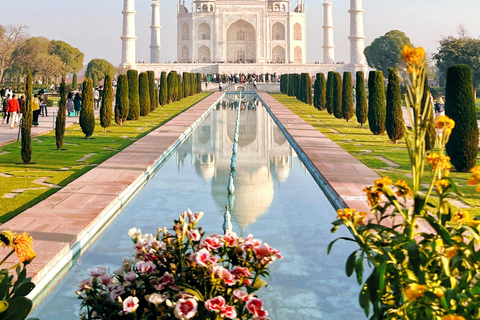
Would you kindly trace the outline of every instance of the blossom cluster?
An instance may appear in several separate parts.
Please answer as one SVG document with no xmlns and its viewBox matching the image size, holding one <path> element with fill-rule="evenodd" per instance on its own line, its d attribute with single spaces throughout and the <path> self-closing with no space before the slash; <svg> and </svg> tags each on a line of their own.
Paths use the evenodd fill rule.
<svg viewBox="0 0 480 320">
<path fill-rule="evenodd" d="M 149 234 L 142 234 L 141 230 L 133 228 L 128 231 L 134 245 L 134 259 L 125 259 L 122 268 L 110 274 L 106 267 L 98 267 L 90 271 L 91 277 L 82 281 L 77 292 L 82 301 L 83 319 L 106 319 L 114 313 L 118 319 L 127 318 L 134 313 L 136 319 L 249 319 L 268 320 L 268 312 L 263 309 L 263 302 L 253 293 L 266 284 L 261 278 L 268 275 L 268 266 L 277 259 L 282 259 L 280 252 L 250 235 L 245 238 L 239 237 L 233 232 L 205 236 L 201 228 L 197 228 L 196 224 L 203 214 L 186 211 L 176 220 L 172 229 L 159 229 L 157 235 Z"/>
<path fill-rule="evenodd" d="M 14 251 L 18 258 L 21 263 L 30 263 L 34 259 L 36 255 L 33 249 L 33 238 L 25 232 L 21 234 L 16 233 L 9 231 L 2 231 L 0 234 L 0 242 L 2 246 L 10 249 Z"/>
</svg>

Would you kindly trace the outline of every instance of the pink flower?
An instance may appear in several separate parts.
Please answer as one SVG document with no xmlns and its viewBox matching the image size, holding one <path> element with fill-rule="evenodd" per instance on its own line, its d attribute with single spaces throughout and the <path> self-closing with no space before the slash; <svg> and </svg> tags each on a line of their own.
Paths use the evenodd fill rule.
<svg viewBox="0 0 480 320">
<path fill-rule="evenodd" d="M 171 286 L 175 285 L 175 281 L 172 274 L 170 274 L 167 272 L 165 272 L 164 277 L 163 275 L 160 279 L 160 283 L 164 285 L 165 286 Z"/>
<path fill-rule="evenodd" d="M 105 274 L 100 277 L 99 277 L 101 284 L 102 284 L 106 286 L 109 284 L 110 284 L 110 282 L 112 278 L 112 276 L 106 273 Z"/>
<path fill-rule="evenodd" d="M 217 296 L 217 297 L 210 299 L 205 302 L 205 308 L 210 311 L 214 311 L 216 312 L 221 310 L 224 308 L 226 304 L 225 299 L 221 296 Z"/>
<path fill-rule="evenodd" d="M 204 213 L 202 212 L 198 212 L 192 213 L 189 209 L 187 212 L 189 220 L 192 222 L 198 222 L 196 221 L 200 220 Z"/>
<path fill-rule="evenodd" d="M 197 304 L 196 300 L 192 299 L 179 299 L 175 307 L 174 312 L 175 316 L 179 319 L 189 319 L 195 316 L 197 309 Z"/>
<path fill-rule="evenodd" d="M 92 288 L 92 280 L 89 278 L 82 280 L 79 286 L 79 291 L 77 291 L 77 293 L 81 292 L 85 290 L 88 290 Z"/>
<path fill-rule="evenodd" d="M 253 249 L 253 250 L 256 256 L 257 260 L 259 260 L 263 263 L 269 263 L 273 262 L 276 258 L 281 259 L 282 259 L 282 257 L 279 251 L 270 247 L 270 246 L 266 243 L 254 248 Z"/>
<path fill-rule="evenodd" d="M 263 309 L 263 302 L 259 299 L 255 298 L 251 298 L 251 299 L 247 301 L 246 306 L 247 310 L 258 318 L 262 318 L 268 315 L 268 312 L 264 310 Z"/>
<path fill-rule="evenodd" d="M 205 267 L 210 263 L 216 263 L 217 259 L 214 257 L 212 257 L 210 253 L 207 249 L 204 248 L 200 250 L 195 254 L 195 262 L 200 265 Z"/>
<path fill-rule="evenodd" d="M 224 317 L 230 319 L 235 319 L 237 318 L 237 314 L 234 306 L 227 306 L 223 308 L 222 307 L 220 314 L 222 318 Z"/>
<path fill-rule="evenodd" d="M 130 296 L 124 300 L 123 303 L 123 311 L 126 313 L 131 313 L 135 312 L 139 305 L 139 298 Z"/>
<path fill-rule="evenodd" d="M 136 273 L 134 271 L 130 271 L 124 275 L 124 279 L 130 282 L 136 281 L 135 280 L 137 277 Z"/>
<path fill-rule="evenodd" d="M 243 250 L 253 249 L 261 245 L 262 243 L 262 241 L 257 239 L 253 239 L 253 237 L 250 233 L 245 239 L 241 247 L 242 247 Z"/>
<path fill-rule="evenodd" d="M 209 250 L 215 250 L 221 247 L 222 245 L 219 239 L 215 237 L 208 237 L 203 241 L 202 246 L 203 247 L 207 248 Z"/>
<path fill-rule="evenodd" d="M 124 287 L 121 285 L 117 285 L 113 287 L 112 286 L 110 293 L 110 298 L 114 301 L 116 301 L 120 295 L 121 296 L 125 291 L 124 292 Z"/>
<path fill-rule="evenodd" d="M 156 267 L 152 262 L 139 261 L 136 265 L 138 270 L 143 274 L 151 273 Z"/>
<path fill-rule="evenodd" d="M 249 300 L 250 299 L 250 295 L 246 292 L 242 290 L 238 289 L 237 289 L 233 291 L 233 294 L 234 298 L 240 301 L 244 301 L 244 302 Z"/>
<path fill-rule="evenodd" d="M 233 285 L 237 282 L 236 281 L 235 277 L 231 274 L 229 270 L 221 266 L 215 266 L 213 269 L 214 274 L 219 278 L 223 280 L 224 280 L 225 284 L 229 285 Z"/>
<path fill-rule="evenodd" d="M 195 241 L 199 241 L 201 238 L 201 236 L 198 230 L 194 230 L 190 231 L 187 231 L 187 237 L 190 239 L 188 240 Z"/>
<path fill-rule="evenodd" d="M 223 239 L 226 244 L 228 244 L 228 246 L 232 247 L 236 245 L 238 237 L 237 237 L 236 233 L 229 231 L 224 235 Z"/>
<path fill-rule="evenodd" d="M 90 270 L 90 275 L 95 278 L 103 276 L 107 271 L 107 268 L 103 266 L 97 266 L 96 268 L 91 271 Z"/>
<path fill-rule="evenodd" d="M 235 266 L 231 271 L 231 272 L 235 277 L 237 279 L 246 277 L 250 277 L 251 275 L 250 269 L 242 267 L 239 267 Z"/>
</svg>

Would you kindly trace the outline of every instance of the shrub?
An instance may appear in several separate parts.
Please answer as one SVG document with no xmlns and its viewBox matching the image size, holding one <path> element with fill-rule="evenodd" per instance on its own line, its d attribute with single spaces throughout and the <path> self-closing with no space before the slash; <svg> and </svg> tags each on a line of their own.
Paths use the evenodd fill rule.
<svg viewBox="0 0 480 320">
<path fill-rule="evenodd" d="M 450 156 L 452 165 L 459 171 L 465 172 L 474 167 L 478 151 L 479 136 L 478 127 L 476 119 L 476 112 L 473 89 L 471 69 L 465 65 L 454 65 L 447 70 L 445 111 L 446 115 L 455 121 L 455 127 L 452 132 L 451 137 L 446 147 L 447 154 Z"/>
<path fill-rule="evenodd" d="M 354 113 L 353 104 L 353 92 L 352 77 L 350 72 L 344 72 L 343 77 L 343 87 L 342 91 L 343 95 L 342 100 L 342 116 L 347 122 L 352 118 Z"/>
<path fill-rule="evenodd" d="M 395 68 L 389 68 L 389 74 L 387 90 L 386 111 L 386 130 L 389 137 L 391 141 L 395 143 L 399 140 L 403 138 L 404 134 L 404 124 L 402 108 L 402 104 L 400 83 L 400 79 Z"/>
<path fill-rule="evenodd" d="M 139 76 L 139 94 L 140 112 L 140 116 L 146 116 L 149 114 L 151 105 L 150 102 L 149 83 L 148 78 L 148 74 L 145 72 L 141 72 Z"/>
<path fill-rule="evenodd" d="M 93 89 L 93 81 L 87 78 L 83 83 L 82 100 L 82 107 L 80 112 L 79 121 L 82 131 L 85 135 L 86 139 L 87 139 L 93 134 L 95 126 L 94 108 Z"/>
<path fill-rule="evenodd" d="M 328 74 L 327 78 L 326 89 L 326 107 L 327 111 L 329 114 L 333 114 L 333 92 L 334 72 L 332 71 L 331 70 Z"/>
<path fill-rule="evenodd" d="M 32 91 L 33 77 L 29 68 L 28 70 L 28 74 L 26 78 L 25 85 L 25 98 L 24 107 L 22 111 L 22 117 L 21 140 L 21 156 L 24 163 L 26 164 L 30 163 L 31 159 L 32 152 L 31 141 L 31 131 L 33 116 L 32 112 L 33 90 Z"/>
<path fill-rule="evenodd" d="M 365 87 L 364 72 L 362 71 L 357 71 L 356 74 L 356 114 L 357 120 L 363 128 L 363 124 L 367 121 L 368 109 Z"/>
<path fill-rule="evenodd" d="M 115 121 L 118 125 L 122 126 L 126 120 L 128 116 L 129 110 L 129 98 L 128 79 L 126 74 L 122 74 L 118 76 L 117 87 L 115 106 Z"/>
<path fill-rule="evenodd" d="M 314 106 L 319 110 L 324 110 L 326 107 L 326 82 L 325 77 L 323 73 L 317 73 L 315 82 L 314 87 Z"/>
<path fill-rule="evenodd" d="M 435 124 L 434 115 L 434 108 L 431 97 L 430 92 L 430 88 L 428 84 L 428 80 L 429 79 L 425 78 L 424 83 L 424 88 L 422 100 L 421 105 L 421 110 L 422 114 L 425 114 L 425 108 L 427 104 L 430 104 L 429 108 L 432 112 L 426 113 L 426 119 L 425 126 L 426 124 L 425 144 L 426 150 L 433 150 L 435 146 L 436 138 Z"/>
<path fill-rule="evenodd" d="M 109 75 L 105 75 L 104 88 L 102 100 L 102 104 L 100 110 L 100 123 L 103 128 L 105 133 L 107 129 L 111 125 L 112 117 L 113 94 L 112 77 Z"/>
<path fill-rule="evenodd" d="M 129 96 L 129 111 L 127 119 L 130 120 L 138 120 L 140 116 L 140 112 L 139 91 L 138 78 L 139 78 L 137 70 L 128 70 L 127 73 L 128 82 Z"/>
<path fill-rule="evenodd" d="M 167 79 L 166 72 L 162 72 L 161 75 L 160 81 L 159 98 L 159 103 L 162 107 L 163 106 L 169 103 L 168 100 L 168 84 Z"/>
<path fill-rule="evenodd" d="M 59 96 L 60 94 L 60 100 L 58 106 L 58 110 L 55 123 L 55 132 L 56 144 L 57 150 L 61 150 L 63 145 L 63 140 L 65 131 L 66 117 L 66 100 L 65 83 L 65 79 L 66 78 L 62 77 L 62 81 L 60 85 Z"/>
<path fill-rule="evenodd" d="M 342 82 L 341 75 L 335 71 L 333 79 L 333 113 L 335 117 L 336 118 L 340 119 L 343 117 L 342 108 Z"/>
<path fill-rule="evenodd" d="M 382 71 L 371 71 L 369 74 L 368 85 L 369 89 L 368 110 L 368 119 L 371 132 L 376 135 L 382 134 L 385 130 L 386 108 L 385 93 L 383 73 Z"/>
<path fill-rule="evenodd" d="M 155 82 L 155 76 L 154 71 L 147 71 L 149 84 L 150 104 L 150 111 L 152 111 L 152 112 L 157 108 L 158 104 L 158 97 L 156 93 Z"/>
</svg>

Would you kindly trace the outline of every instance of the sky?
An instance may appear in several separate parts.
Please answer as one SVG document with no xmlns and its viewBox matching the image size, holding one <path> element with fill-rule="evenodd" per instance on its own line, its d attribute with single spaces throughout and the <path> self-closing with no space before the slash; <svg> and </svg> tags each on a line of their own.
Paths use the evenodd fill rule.
<svg viewBox="0 0 480 320">
<path fill-rule="evenodd" d="M 1 24 L 22 23 L 28 25 L 30 36 L 43 36 L 49 39 L 62 40 L 78 48 L 85 53 L 85 65 L 92 59 L 97 58 L 106 59 L 117 67 L 121 60 L 121 44 L 123 0 L 0 0 L 0 8 L 8 8 L 8 14 L 4 10 L 0 20 Z M 480 19 L 478 19 L 479 0 L 363 0 L 366 46 L 376 38 L 391 30 L 397 29 L 406 33 L 414 45 L 424 47 L 428 53 L 436 53 L 442 36 L 457 36 L 459 25 L 464 25 L 472 37 L 478 38 L 480 34 Z M 322 44 L 323 40 L 323 0 L 306 0 L 307 38 L 307 63 L 323 60 Z M 176 8 L 177 0 L 161 0 L 161 46 L 161 62 L 176 61 Z M 333 14 L 336 61 L 349 62 L 349 0 L 333 0 Z M 136 9 L 137 61 L 149 61 L 151 0 L 136 0 L 135 5 Z"/>
</svg>

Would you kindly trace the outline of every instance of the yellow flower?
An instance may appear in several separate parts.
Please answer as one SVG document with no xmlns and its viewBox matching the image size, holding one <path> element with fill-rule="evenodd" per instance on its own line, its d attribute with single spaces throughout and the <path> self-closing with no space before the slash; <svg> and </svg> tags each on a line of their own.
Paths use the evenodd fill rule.
<svg viewBox="0 0 480 320">
<path fill-rule="evenodd" d="M 468 211 L 467 211 L 460 209 L 458 212 L 453 215 L 452 220 L 453 222 L 466 224 L 470 224 L 475 225 L 480 223 L 480 220 L 476 220 L 471 217 Z"/>
<path fill-rule="evenodd" d="M 352 221 L 355 227 L 356 226 L 357 226 L 364 223 L 367 213 L 365 212 L 360 212 L 355 209 L 347 208 L 343 209 L 339 209 L 337 212 L 337 218 L 344 220 Z"/>
<path fill-rule="evenodd" d="M 449 116 L 442 115 L 436 119 L 436 128 L 439 129 L 444 129 L 446 134 L 450 136 L 451 132 L 455 126 L 455 121 L 448 117 Z"/>
<path fill-rule="evenodd" d="M 479 192 L 480 192 L 480 166 L 476 166 L 478 167 L 475 167 L 470 170 L 472 174 L 472 176 L 468 179 L 467 184 L 470 185 L 476 185 L 476 191 Z"/>
<path fill-rule="evenodd" d="M 438 193 L 443 193 L 450 185 L 450 181 L 446 179 L 440 179 L 442 180 L 437 180 L 435 183 L 436 188 Z"/>
<path fill-rule="evenodd" d="M 448 259 L 452 259 L 454 257 L 458 254 L 458 246 L 455 245 L 454 247 L 446 249 L 445 255 Z"/>
<path fill-rule="evenodd" d="M 442 298 L 444 295 L 445 289 L 438 287 L 434 289 L 433 292 L 438 298 Z"/>
<path fill-rule="evenodd" d="M 402 52 L 402 57 L 405 62 L 406 62 L 408 69 L 408 73 L 410 73 L 413 71 L 413 67 L 418 66 L 420 66 L 424 61 L 425 56 L 425 52 L 423 48 L 421 47 L 416 48 L 408 46 L 409 45 L 404 45 Z"/>
<path fill-rule="evenodd" d="M 11 247 L 14 249 L 21 263 L 30 262 L 34 259 L 36 255 L 32 248 L 33 244 L 33 238 L 25 232 L 20 235 L 14 233 Z"/>
<path fill-rule="evenodd" d="M 398 180 L 395 184 L 395 185 L 397 188 L 396 195 L 399 197 L 404 196 L 411 197 L 412 195 L 412 191 L 406 182 L 407 181 L 402 180 Z"/>
<path fill-rule="evenodd" d="M 343 220 L 350 220 L 353 216 L 355 211 L 356 211 L 355 209 L 345 208 L 346 209 L 341 209 L 337 210 L 337 218 L 339 218 Z"/>
<path fill-rule="evenodd" d="M 377 189 L 379 188 L 373 187 L 367 187 L 362 191 L 366 192 L 367 198 L 368 203 L 372 206 L 376 205 L 379 201 L 381 197 L 381 191 Z"/>
<path fill-rule="evenodd" d="M 382 178 L 375 180 L 374 181 L 374 187 L 380 188 L 380 189 L 384 187 L 385 186 L 390 186 L 392 184 L 392 180 L 387 177 L 382 177 Z"/>
<path fill-rule="evenodd" d="M 441 320 L 464 320 L 466 319 L 462 316 L 456 315 L 446 315 L 442 317 Z"/>
<path fill-rule="evenodd" d="M 452 166 L 449 161 L 450 161 L 450 157 L 448 156 L 441 156 L 436 153 L 432 152 L 427 157 L 427 163 L 431 165 L 432 169 L 432 170 L 436 170 L 437 168 L 442 171 L 444 171 L 443 174 L 444 176 L 448 176 L 450 172 L 450 170 Z"/>
<path fill-rule="evenodd" d="M 413 301 L 415 301 L 419 298 L 423 296 L 424 291 L 428 290 L 427 289 L 427 286 L 418 284 L 416 283 L 411 283 L 413 284 L 409 284 L 405 292 L 407 298 Z"/>
</svg>

